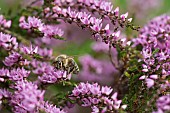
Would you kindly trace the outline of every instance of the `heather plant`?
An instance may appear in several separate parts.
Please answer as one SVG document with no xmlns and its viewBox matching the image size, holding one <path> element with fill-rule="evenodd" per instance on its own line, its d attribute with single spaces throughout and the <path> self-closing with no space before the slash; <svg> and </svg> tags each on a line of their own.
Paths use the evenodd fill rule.
<svg viewBox="0 0 170 113">
<path fill-rule="evenodd" d="M 118 7 L 113 6 L 112 1 L 98 0 L 36 0 L 27 5 L 19 8 L 16 15 L 4 14 L 0 15 L 0 90 L 0 108 L 1 112 L 28 113 L 71 113 L 70 109 L 76 105 L 81 106 L 80 112 L 84 111 L 83 108 L 89 108 L 91 113 L 170 113 L 170 36 L 170 16 L 165 14 L 150 20 L 143 28 L 133 24 L 133 19 L 129 17 L 127 12 L 121 14 Z M 59 49 L 65 47 L 64 43 L 71 42 L 75 46 L 74 40 L 72 41 L 71 34 L 67 28 L 68 23 L 73 26 L 71 31 L 77 33 L 80 38 L 85 37 L 74 29 L 76 27 L 83 30 L 80 32 L 89 33 L 91 41 L 82 40 L 87 41 L 87 45 L 90 49 L 89 53 L 76 55 L 72 53 L 72 65 L 65 66 L 66 62 L 60 62 L 56 61 L 56 57 L 61 54 L 65 54 L 64 49 Z M 126 35 L 126 30 L 138 35 L 130 37 Z M 74 67 L 78 65 L 79 73 L 73 73 Z M 77 48 L 84 49 L 81 43 Z M 77 65 L 73 65 L 75 62 Z"/>
</svg>

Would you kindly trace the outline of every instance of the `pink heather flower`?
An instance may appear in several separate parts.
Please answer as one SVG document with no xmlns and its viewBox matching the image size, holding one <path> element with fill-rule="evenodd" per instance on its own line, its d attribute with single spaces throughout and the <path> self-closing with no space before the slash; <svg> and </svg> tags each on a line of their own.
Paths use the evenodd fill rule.
<svg viewBox="0 0 170 113">
<path fill-rule="evenodd" d="M 62 10 L 59 6 L 55 6 L 52 8 L 53 12 L 55 12 L 61 14 L 62 14 Z"/>
<path fill-rule="evenodd" d="M 43 49 L 41 48 L 38 49 L 38 54 L 44 57 L 52 57 L 53 50 L 52 49 L 44 48 Z"/>
<path fill-rule="evenodd" d="M 44 96 L 45 91 L 42 91 L 38 89 L 38 86 L 30 82 L 24 81 L 18 81 L 14 87 L 16 90 L 13 95 L 12 98 L 11 103 L 13 107 L 14 105 L 14 111 L 16 110 L 20 110 L 18 109 L 19 107 L 22 111 L 24 109 L 25 111 L 30 112 L 35 112 L 41 104 L 43 102 Z"/>
<path fill-rule="evenodd" d="M 128 22 L 131 23 L 133 19 L 131 17 L 130 19 L 129 17 Z"/>
<path fill-rule="evenodd" d="M 10 92 L 6 89 L 0 89 L 0 99 L 2 100 L 4 98 L 10 98 L 12 94 L 11 92 Z"/>
<path fill-rule="evenodd" d="M 30 63 L 31 62 L 26 59 L 24 59 L 19 62 L 21 66 L 28 66 Z"/>
<path fill-rule="evenodd" d="M 149 77 L 153 79 L 158 79 L 158 75 L 150 75 Z"/>
<path fill-rule="evenodd" d="M 42 33 L 41 35 L 43 34 L 44 36 L 42 37 L 46 37 L 51 38 L 56 36 L 60 36 L 61 37 L 64 33 L 62 30 L 55 26 L 49 25 L 43 25 L 45 24 L 41 22 L 41 20 L 35 17 L 28 17 L 27 22 L 25 21 L 25 17 L 21 17 L 20 20 L 20 27 L 24 29 L 31 30 L 37 30 Z"/>
<path fill-rule="evenodd" d="M 142 53 L 143 57 L 145 58 L 149 58 L 153 55 L 152 54 L 151 48 L 143 48 Z"/>
<path fill-rule="evenodd" d="M 71 18 L 77 18 L 78 14 L 76 11 L 71 11 L 71 10 L 70 6 L 67 11 L 67 12 Z"/>
<path fill-rule="evenodd" d="M 23 78 L 27 78 L 29 76 L 30 72 L 31 71 L 28 71 L 23 68 L 19 69 L 21 68 L 19 68 L 11 70 L 9 75 L 7 75 L 9 78 L 9 80 L 16 81 L 21 81 L 25 79 Z"/>
<path fill-rule="evenodd" d="M 109 24 L 107 24 L 104 29 L 105 29 L 106 33 L 106 35 L 110 35 L 110 31 Z"/>
<path fill-rule="evenodd" d="M 148 77 L 144 75 L 139 78 L 139 80 L 145 80 L 147 87 L 150 88 L 154 85 L 154 80 L 158 79 L 158 75 L 152 74 L 154 75 L 151 75 Z"/>
<path fill-rule="evenodd" d="M 26 23 L 25 19 L 24 22 L 21 18 L 19 26 L 24 29 L 37 28 L 37 29 L 42 27 L 43 25 L 43 24 L 40 19 L 39 19 L 35 17 L 31 17 L 29 16 Z M 21 22 L 21 20 L 22 20 L 22 21 Z"/>
<path fill-rule="evenodd" d="M 167 40 L 168 38 L 169 40 L 168 35 L 164 35 L 167 34 L 169 31 L 169 25 L 167 23 L 170 17 L 166 15 L 162 15 L 153 19 L 146 25 L 140 30 L 140 34 L 138 38 L 133 41 L 137 44 L 138 43 L 144 45 L 142 46 L 146 46 L 157 47 L 161 49 L 166 48 L 166 44 L 165 43 Z"/>
<path fill-rule="evenodd" d="M 158 111 L 156 112 L 152 112 L 155 113 L 163 113 L 167 111 L 167 112 L 170 111 L 170 94 L 169 94 L 162 96 L 158 98 L 156 105 L 158 109 Z"/>
<path fill-rule="evenodd" d="M 90 17 L 90 23 L 93 25 L 97 24 L 101 24 L 102 23 L 102 19 L 99 19 L 95 17 Z"/>
<path fill-rule="evenodd" d="M 147 69 L 149 69 L 147 65 L 143 64 L 142 65 L 143 69 L 141 70 L 144 72 L 148 72 L 149 70 Z"/>
<path fill-rule="evenodd" d="M 101 90 L 102 94 L 110 95 L 110 93 L 111 93 L 113 89 L 110 88 L 112 87 L 109 87 L 105 86 L 104 88 L 103 86 Z"/>
<path fill-rule="evenodd" d="M 90 97 L 88 98 L 92 104 L 98 104 L 101 100 L 97 98 L 92 98 Z"/>
<path fill-rule="evenodd" d="M 5 20 L 3 15 L 0 15 L 0 25 L 3 25 Z"/>
<path fill-rule="evenodd" d="M 112 3 L 110 2 L 103 1 L 102 3 L 101 1 L 100 8 L 107 12 L 111 12 L 113 7 Z"/>
<path fill-rule="evenodd" d="M 80 106 L 86 107 L 91 106 L 91 101 L 89 99 L 85 98 L 81 99 L 81 100 L 83 104 Z"/>
<path fill-rule="evenodd" d="M 26 54 L 32 55 L 38 53 L 38 47 L 37 45 L 34 49 L 32 44 L 31 43 L 30 47 L 28 47 L 24 46 L 20 48 L 22 52 L 24 52 Z"/>
<path fill-rule="evenodd" d="M 63 36 L 64 32 L 65 31 L 63 31 L 57 27 L 56 26 L 48 25 L 44 25 L 40 30 L 43 34 L 44 32 L 44 37 L 47 38 L 51 38 L 57 36 L 61 36 L 59 37 Z"/>
<path fill-rule="evenodd" d="M 4 58 L 6 59 L 2 62 L 7 66 L 11 66 L 18 62 L 20 60 L 21 56 L 19 53 L 14 52 L 7 57 Z"/>
<path fill-rule="evenodd" d="M 50 8 L 48 7 L 44 9 L 44 13 L 49 13 L 50 12 Z"/>
<path fill-rule="evenodd" d="M 40 82 L 45 83 L 50 83 L 48 84 L 56 83 L 62 80 L 70 80 L 71 78 L 71 74 L 66 75 L 68 74 L 67 73 L 62 71 L 54 71 L 56 69 L 53 69 L 53 71 L 47 73 L 42 74 L 44 75 L 38 77 L 38 80 L 39 78 Z"/>
<path fill-rule="evenodd" d="M 12 21 L 10 20 L 6 22 L 5 21 L 4 26 L 6 28 L 10 28 L 12 23 Z"/>
<path fill-rule="evenodd" d="M 43 102 L 42 106 L 41 104 L 40 106 L 40 110 L 41 110 L 47 113 L 67 113 L 65 111 L 61 110 L 61 109 L 56 107 L 55 105 L 51 104 L 47 101 L 48 102 Z"/>
<path fill-rule="evenodd" d="M 84 95 L 88 93 L 91 86 L 91 85 L 86 84 L 82 83 L 80 83 L 78 87 L 77 85 L 78 92 L 82 93 L 82 95 Z M 73 89 L 73 93 L 75 91 L 77 93 L 75 89 L 74 91 Z"/>
<path fill-rule="evenodd" d="M 3 34 L 1 31 L 0 33 L 0 48 L 1 46 L 5 49 L 8 50 L 12 50 L 12 49 L 16 50 L 18 48 L 18 44 L 15 37 L 12 37 L 12 36 L 8 34 Z"/>
<path fill-rule="evenodd" d="M 3 15 L 0 15 L 0 26 L 2 27 L 3 26 L 5 28 L 10 28 L 11 26 L 12 21 L 10 20 L 6 20 Z"/>
<path fill-rule="evenodd" d="M 151 88 L 154 84 L 154 80 L 149 78 L 146 79 L 146 84 L 148 88 Z"/>
<path fill-rule="evenodd" d="M 115 107 L 115 109 L 119 109 L 120 107 L 120 103 L 121 105 L 122 100 L 119 100 L 115 101 L 114 109 Z"/>
<path fill-rule="evenodd" d="M 118 32 L 112 33 L 113 39 L 114 41 L 118 41 L 119 38 L 120 40 L 120 31 L 116 31 Z"/>
<path fill-rule="evenodd" d="M 113 13 L 117 18 L 119 15 L 119 7 L 117 7 L 113 12 Z"/>
<path fill-rule="evenodd" d="M 31 64 L 33 68 L 34 68 L 33 73 L 40 75 L 44 73 L 44 74 L 49 73 L 53 71 L 54 71 L 54 67 L 49 64 L 51 63 L 38 61 L 36 60 L 32 60 Z"/>
<path fill-rule="evenodd" d="M 95 24 L 90 28 L 97 32 L 101 30 L 102 26 L 102 24 L 96 24 L 98 23 Z"/>
<path fill-rule="evenodd" d="M 91 16 L 92 15 L 85 13 L 87 12 L 80 12 L 79 14 L 78 12 L 78 17 L 82 23 L 86 25 L 90 24 L 90 20 L 89 20 Z"/>
<path fill-rule="evenodd" d="M 147 77 L 144 75 L 140 77 L 139 80 L 143 80 Z"/>
<path fill-rule="evenodd" d="M 100 112 L 98 107 L 94 106 L 92 108 L 92 113 L 99 113 Z"/>
<path fill-rule="evenodd" d="M 115 93 L 111 98 L 110 95 L 111 93 L 113 89 L 112 89 L 108 87 L 100 87 L 97 83 L 91 84 L 87 83 L 83 83 L 81 82 L 80 84 L 73 89 L 71 97 L 73 97 L 73 100 L 81 101 L 82 102 L 81 106 L 83 106 L 88 107 L 88 106 L 92 108 L 93 113 L 98 112 L 102 112 L 104 113 L 108 111 L 112 111 L 113 109 L 116 110 L 120 108 L 120 105 L 122 101 L 117 99 L 117 93 Z M 105 91 L 107 92 L 104 92 Z"/>
<path fill-rule="evenodd" d="M 19 20 L 19 22 L 24 22 L 25 20 L 25 16 L 21 16 Z"/>
<path fill-rule="evenodd" d="M 126 13 L 121 15 L 120 18 L 123 20 L 121 21 L 125 21 L 126 20 L 128 16 L 128 12 Z"/>
<path fill-rule="evenodd" d="M 101 95 L 100 87 L 96 82 L 95 84 L 91 85 L 90 89 L 89 89 L 93 95 Z"/>
<path fill-rule="evenodd" d="M 11 98 L 12 94 L 11 92 L 10 92 L 6 89 L 0 89 L 0 105 L 2 105 L 3 101 L 3 99 L 7 99 L 7 100 Z"/>
<path fill-rule="evenodd" d="M 110 97 L 114 100 L 117 101 L 117 97 L 118 93 L 116 92 Z"/>
<path fill-rule="evenodd" d="M 8 69 L 2 68 L 0 70 L 0 80 L 1 82 L 5 82 L 5 78 L 8 76 L 9 76 L 10 73 Z"/>
</svg>

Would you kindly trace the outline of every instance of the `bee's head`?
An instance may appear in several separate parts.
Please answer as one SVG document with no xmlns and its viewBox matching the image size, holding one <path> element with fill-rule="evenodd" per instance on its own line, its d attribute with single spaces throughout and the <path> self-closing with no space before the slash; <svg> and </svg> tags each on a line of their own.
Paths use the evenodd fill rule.
<svg viewBox="0 0 170 113">
<path fill-rule="evenodd" d="M 53 61 L 52 64 L 54 67 L 56 65 L 57 61 Z"/>
</svg>

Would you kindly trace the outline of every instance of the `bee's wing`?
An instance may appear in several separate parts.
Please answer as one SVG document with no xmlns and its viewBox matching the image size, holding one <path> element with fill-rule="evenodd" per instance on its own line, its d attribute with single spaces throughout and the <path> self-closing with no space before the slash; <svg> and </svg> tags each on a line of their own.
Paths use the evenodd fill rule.
<svg viewBox="0 0 170 113">
<path fill-rule="evenodd" d="M 68 70 L 67 68 L 68 73 L 78 74 L 77 73 L 79 72 L 79 68 L 77 64 L 74 60 L 73 58 L 68 58 L 68 65 L 67 66 Z"/>
</svg>

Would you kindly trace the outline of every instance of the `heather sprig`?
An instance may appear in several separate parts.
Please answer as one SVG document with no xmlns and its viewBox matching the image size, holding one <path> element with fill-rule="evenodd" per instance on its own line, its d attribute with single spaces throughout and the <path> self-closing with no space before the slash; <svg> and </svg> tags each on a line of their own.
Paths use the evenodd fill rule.
<svg viewBox="0 0 170 113">
<path fill-rule="evenodd" d="M 105 112 L 115 112 L 120 109 L 126 109 L 126 105 L 121 105 L 121 103 L 122 101 L 117 99 L 117 92 L 113 93 L 112 92 L 113 89 L 111 87 L 103 86 L 102 87 L 96 83 L 91 84 L 89 83 L 80 83 L 79 85 L 75 87 L 70 96 L 71 99 L 75 100 L 82 106 L 87 107 L 91 107 L 92 109 L 92 113 Z"/>
<path fill-rule="evenodd" d="M 170 17 L 166 15 L 164 15 L 151 20 L 151 22 L 140 31 L 139 38 L 134 39 L 136 45 L 141 44 L 143 48 L 141 53 L 143 57 L 142 58 L 143 63 L 142 66 L 143 67 L 142 71 L 145 73 L 147 73 L 139 78 L 142 79 L 146 80 L 147 85 L 148 87 L 152 87 L 154 84 L 154 80 L 161 79 L 161 78 L 166 79 L 166 77 L 168 77 L 170 73 L 169 72 L 169 66 L 168 66 L 170 62 L 169 61 L 170 57 L 168 56 L 170 55 L 169 50 L 169 31 L 168 27 L 169 27 L 168 21 Z"/>
<path fill-rule="evenodd" d="M 20 22 L 19 26 L 23 29 L 25 29 L 29 31 L 31 30 L 31 31 L 40 34 L 38 35 L 44 38 L 56 38 L 61 37 L 64 33 L 62 30 L 55 26 L 49 25 L 44 24 L 41 20 L 42 19 L 39 19 L 35 17 L 31 17 L 29 16 L 26 22 L 25 17 L 22 17 L 20 18 Z"/>
<path fill-rule="evenodd" d="M 61 19 L 69 23 L 75 23 L 80 27 L 84 29 L 84 28 L 88 28 L 91 32 L 92 34 L 96 39 L 101 38 L 101 40 L 114 46 L 118 45 L 123 48 L 121 43 L 121 39 L 119 39 L 120 33 L 120 31 L 113 31 L 111 32 L 109 28 L 109 24 L 108 24 L 104 27 L 102 22 L 103 20 L 104 19 L 97 18 L 94 16 L 93 16 L 87 12 L 79 12 L 75 10 L 72 10 L 69 6 L 67 9 L 59 7 L 60 6 L 54 6 L 52 11 L 53 11 L 52 15 L 49 16 L 47 13 L 47 18 Z M 126 16 L 125 19 L 127 18 Z"/>
<path fill-rule="evenodd" d="M 75 0 L 67 1 L 55 0 L 54 3 L 56 5 L 60 7 L 70 7 L 76 9 L 80 11 L 84 9 L 90 11 L 88 12 L 92 12 L 94 14 L 95 12 L 99 13 L 100 16 L 101 14 L 101 18 L 109 18 L 112 23 L 114 27 L 114 31 L 115 31 L 121 27 L 130 27 L 135 30 L 138 30 L 138 28 L 132 25 L 134 24 L 130 23 L 132 22 L 132 18 L 127 19 L 128 13 L 122 14 L 120 15 L 119 11 L 119 7 L 118 7 L 114 9 L 113 8 L 113 4 L 109 1 L 97 0 L 99 1 L 91 0 L 92 1 L 86 0 Z M 47 9 L 49 9 L 48 7 Z"/>
</svg>

